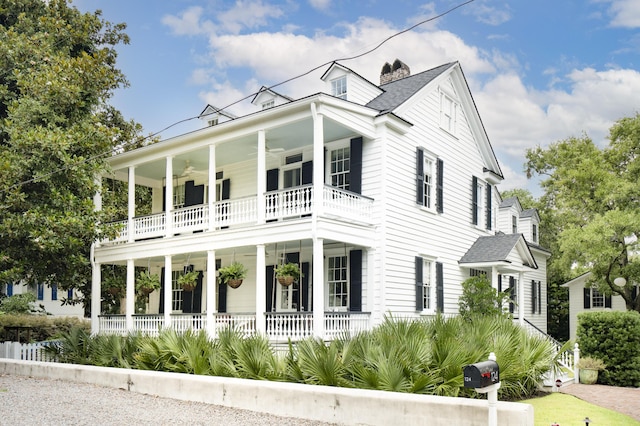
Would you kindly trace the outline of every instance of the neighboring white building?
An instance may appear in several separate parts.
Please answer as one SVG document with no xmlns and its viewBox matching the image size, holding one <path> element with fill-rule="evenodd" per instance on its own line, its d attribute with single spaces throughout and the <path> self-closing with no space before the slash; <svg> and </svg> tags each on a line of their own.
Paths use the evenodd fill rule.
<svg viewBox="0 0 640 426">
<path fill-rule="evenodd" d="M 587 272 L 569 281 L 561 286 L 569 289 L 569 338 L 575 341 L 578 322 L 578 315 L 585 312 L 594 312 L 607 310 L 618 311 L 627 311 L 626 304 L 622 296 L 615 294 L 611 296 L 605 296 L 595 287 L 588 284 L 592 272 Z M 637 285 L 634 289 L 634 295 L 637 291 Z"/>
<path fill-rule="evenodd" d="M 263 332 L 276 342 L 313 335 L 329 339 L 344 330 L 356 331 L 378 325 L 386 314 L 414 317 L 457 313 L 462 281 L 478 273 L 486 273 L 496 288 L 512 288 L 514 315 L 546 332 L 546 263 L 549 253 L 538 245 L 539 218 L 535 211 L 522 211 L 517 200 L 502 201 L 496 186 L 504 179 L 459 63 L 451 62 L 412 76 L 404 63 L 384 64 L 379 87 L 341 64 L 333 63 L 322 77 L 327 90 L 294 101 L 263 87 L 253 100 L 257 112 L 239 118 L 209 106 L 201 116 L 210 125 L 200 130 L 127 152 L 109 159 L 114 178 L 129 182 L 129 214 L 121 223 L 118 236 L 94 246 L 93 268 L 92 331 L 156 330 L 161 326 L 206 328 L 211 334 L 230 323 L 248 332 Z M 99 315 L 102 275 L 113 265 L 127 265 L 126 315 Z M 135 315 L 134 268 L 146 268 L 162 277 L 162 290 L 151 293 L 145 315 Z M 250 272 L 237 290 L 217 284 L 216 270 L 240 260 Z M 276 282 L 273 267 L 285 261 L 300 263 L 304 277 L 287 288 Z M 134 185 L 143 185 L 153 189 L 153 215 L 136 217 Z M 175 283 L 187 265 L 202 272 L 196 290 L 185 292 Z M 208 122 L 212 114 L 227 121 Z"/>
<path fill-rule="evenodd" d="M 39 284 L 35 288 L 20 284 L 7 283 L 2 286 L 2 292 L 7 296 L 11 296 L 15 294 L 23 294 L 29 292 L 33 293 L 37 299 L 34 303 L 36 308 L 42 305 L 47 313 L 56 316 L 66 316 L 84 318 L 83 304 L 79 304 L 71 305 L 67 304 L 63 305 L 63 301 L 77 299 L 78 295 L 72 290 L 59 290 L 56 285 L 52 286 L 47 286 L 43 284 Z"/>
</svg>

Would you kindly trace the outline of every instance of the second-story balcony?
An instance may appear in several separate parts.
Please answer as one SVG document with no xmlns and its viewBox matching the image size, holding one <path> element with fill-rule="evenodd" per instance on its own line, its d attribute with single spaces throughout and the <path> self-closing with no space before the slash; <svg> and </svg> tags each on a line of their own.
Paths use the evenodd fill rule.
<svg viewBox="0 0 640 426">
<path fill-rule="evenodd" d="M 206 231 L 256 225 L 267 222 L 309 216 L 313 214 L 342 221 L 364 224 L 372 224 L 373 199 L 328 185 L 324 186 L 320 197 L 315 196 L 312 184 L 264 193 L 264 212 L 258 212 L 258 195 L 220 201 L 211 204 L 202 204 L 176 209 L 170 212 L 170 221 L 167 221 L 167 213 L 163 212 L 107 224 L 118 229 L 114 238 L 104 240 L 103 243 L 121 243 L 138 240 L 162 237 L 168 234 L 166 225 L 171 224 L 171 234 Z"/>
</svg>

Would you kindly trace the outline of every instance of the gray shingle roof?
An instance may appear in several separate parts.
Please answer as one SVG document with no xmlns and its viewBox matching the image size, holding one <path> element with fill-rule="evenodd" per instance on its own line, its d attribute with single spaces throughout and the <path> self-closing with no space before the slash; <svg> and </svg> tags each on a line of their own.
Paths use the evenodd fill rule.
<svg viewBox="0 0 640 426">
<path fill-rule="evenodd" d="M 501 233 L 496 235 L 479 237 L 470 248 L 463 256 L 458 263 L 474 263 L 489 262 L 506 261 L 511 252 L 520 238 L 522 238 L 522 234 L 503 234 Z"/>
<path fill-rule="evenodd" d="M 518 202 L 518 198 L 516 197 L 510 197 L 505 199 L 501 202 L 499 207 L 502 208 L 510 207 L 514 205 Z"/>
<path fill-rule="evenodd" d="M 456 62 L 451 62 L 426 71 L 379 86 L 384 92 L 370 102 L 365 106 L 378 110 L 382 113 L 386 113 L 392 111 L 401 105 L 422 88 L 448 69 L 456 64 Z"/>
<path fill-rule="evenodd" d="M 536 215 L 537 211 L 537 210 L 532 208 L 532 209 L 523 210 L 520 214 L 520 217 L 532 217 Z"/>
</svg>

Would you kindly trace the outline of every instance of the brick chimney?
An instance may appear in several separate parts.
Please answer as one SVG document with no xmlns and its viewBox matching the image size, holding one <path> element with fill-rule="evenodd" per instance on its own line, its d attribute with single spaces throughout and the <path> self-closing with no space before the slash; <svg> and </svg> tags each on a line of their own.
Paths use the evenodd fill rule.
<svg viewBox="0 0 640 426">
<path fill-rule="evenodd" d="M 382 68 L 380 78 L 380 85 L 386 84 L 396 80 L 410 76 L 410 70 L 408 66 L 404 63 L 398 59 L 396 59 L 391 66 L 387 61 Z"/>
</svg>

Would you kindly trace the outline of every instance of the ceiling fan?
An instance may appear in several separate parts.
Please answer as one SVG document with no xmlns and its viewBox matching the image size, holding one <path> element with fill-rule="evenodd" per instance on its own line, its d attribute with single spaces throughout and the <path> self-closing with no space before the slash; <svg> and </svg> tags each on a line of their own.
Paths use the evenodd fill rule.
<svg viewBox="0 0 640 426">
<path fill-rule="evenodd" d="M 191 175 L 194 171 L 195 169 L 194 167 L 190 165 L 190 161 L 188 160 L 186 160 L 185 167 L 181 175 L 183 177 L 187 177 Z"/>
<path fill-rule="evenodd" d="M 275 148 L 270 147 L 267 145 L 265 145 L 265 149 L 267 154 L 275 154 L 286 151 L 285 150 L 285 149 L 281 147 L 273 147 Z M 254 151 L 250 154 L 254 155 L 257 155 L 257 148 L 254 147 Z"/>
</svg>

